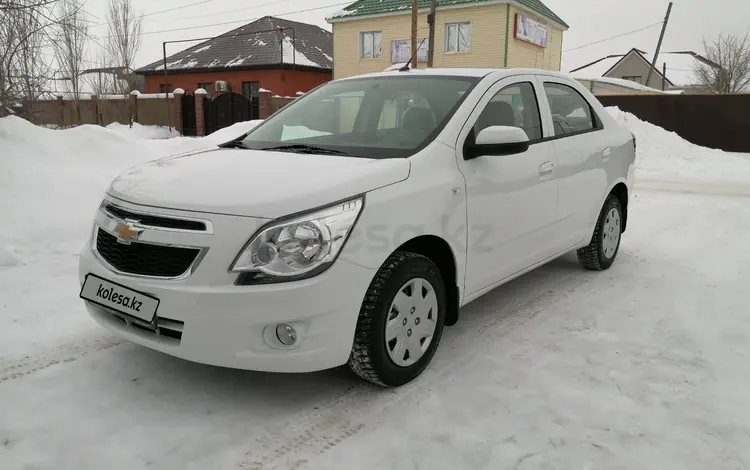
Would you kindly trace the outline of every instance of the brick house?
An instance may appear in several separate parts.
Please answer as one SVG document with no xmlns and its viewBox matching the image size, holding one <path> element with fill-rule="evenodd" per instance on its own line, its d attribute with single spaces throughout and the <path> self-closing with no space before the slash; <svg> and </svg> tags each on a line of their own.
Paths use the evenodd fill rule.
<svg viewBox="0 0 750 470">
<path fill-rule="evenodd" d="M 332 79 L 333 56 L 333 42 L 331 33 L 317 26 L 268 16 L 167 57 L 166 76 L 163 59 L 138 69 L 136 73 L 144 76 L 145 93 L 162 93 L 181 88 L 189 93 L 198 88 L 204 88 L 211 96 L 216 90 L 217 82 L 225 82 L 231 91 L 255 98 L 261 88 L 282 96 L 294 96 L 298 92 L 305 92 Z"/>
</svg>

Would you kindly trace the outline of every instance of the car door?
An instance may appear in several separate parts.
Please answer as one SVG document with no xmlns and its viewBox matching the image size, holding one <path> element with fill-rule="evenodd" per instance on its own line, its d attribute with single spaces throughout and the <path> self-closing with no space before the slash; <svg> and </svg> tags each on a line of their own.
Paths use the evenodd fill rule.
<svg viewBox="0 0 750 470">
<path fill-rule="evenodd" d="M 459 134 L 457 145 L 457 161 L 466 181 L 466 190 L 468 233 L 465 293 L 471 295 L 537 263 L 550 255 L 550 235 L 557 216 L 557 162 L 553 144 L 544 140 L 544 121 L 540 108 L 540 92 L 533 75 L 523 75 L 503 79 L 492 85 L 480 100 Z M 493 125 L 515 126 L 523 129 L 531 142 L 527 151 L 512 155 L 486 155 L 473 159 L 465 160 L 464 146 L 473 141 L 480 130 Z"/>
<path fill-rule="evenodd" d="M 607 184 L 606 164 L 610 157 L 613 149 L 609 148 L 607 134 L 603 130 L 602 122 L 589 102 L 578 89 L 579 85 L 560 78 L 544 77 L 540 79 L 544 93 L 543 99 L 550 110 L 549 116 L 554 135 L 552 140 L 558 160 L 558 174 L 559 188 L 557 238 L 561 245 L 560 250 L 577 245 L 591 237 L 590 228 L 591 224 L 599 212 Z"/>
</svg>

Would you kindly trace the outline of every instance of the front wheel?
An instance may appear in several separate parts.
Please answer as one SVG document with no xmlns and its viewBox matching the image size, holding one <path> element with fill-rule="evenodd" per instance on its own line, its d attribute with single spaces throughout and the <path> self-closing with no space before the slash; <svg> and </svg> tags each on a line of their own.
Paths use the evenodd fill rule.
<svg viewBox="0 0 750 470">
<path fill-rule="evenodd" d="M 416 378 L 426 367 L 431 360 L 438 346 L 443 330 L 447 301 L 446 288 L 440 271 L 431 260 L 421 255 L 409 252 L 396 252 L 387 259 L 374 278 L 369 287 L 360 311 L 353 346 L 348 364 L 357 375 L 366 380 L 384 386 L 400 386 Z"/>
<path fill-rule="evenodd" d="M 613 263 L 618 253 L 621 238 L 623 217 L 621 205 L 619 199 L 610 193 L 604 204 L 601 211 L 589 245 L 577 251 L 578 260 L 583 267 L 590 270 L 607 270 Z"/>
</svg>

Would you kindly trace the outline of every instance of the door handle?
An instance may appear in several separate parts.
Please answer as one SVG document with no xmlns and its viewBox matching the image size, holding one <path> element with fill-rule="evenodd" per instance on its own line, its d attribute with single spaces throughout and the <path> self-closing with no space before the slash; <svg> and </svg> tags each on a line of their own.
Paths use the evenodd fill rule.
<svg viewBox="0 0 750 470">
<path fill-rule="evenodd" d="M 606 161 L 610 156 L 611 154 L 611 148 L 605 148 L 602 152 L 602 159 Z"/>
<path fill-rule="evenodd" d="M 547 175 L 553 171 L 554 167 L 555 166 L 553 162 L 548 161 L 543 163 L 542 164 L 539 169 L 539 173 L 541 177 Z"/>
</svg>

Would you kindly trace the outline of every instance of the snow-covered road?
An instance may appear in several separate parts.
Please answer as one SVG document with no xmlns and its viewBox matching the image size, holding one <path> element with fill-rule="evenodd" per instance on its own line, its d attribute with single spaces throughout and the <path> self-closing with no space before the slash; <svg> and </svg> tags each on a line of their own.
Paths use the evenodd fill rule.
<svg viewBox="0 0 750 470">
<path fill-rule="evenodd" d="M 652 468 L 662 470 L 750 468 L 750 290 L 746 287 L 750 277 L 750 177 L 735 176 L 735 184 L 680 182 L 681 174 L 664 183 L 655 172 L 636 192 L 618 260 L 610 270 L 600 273 L 586 272 L 568 255 L 495 290 L 462 310 L 460 323 L 446 330 L 435 360 L 419 379 L 399 389 L 384 390 L 364 384 L 343 369 L 304 375 L 265 374 L 210 367 L 186 362 L 118 340 L 91 323 L 78 302 L 72 254 L 55 242 L 30 259 L 20 237 L 10 237 L 8 253 L 19 262 L 0 267 L 0 469 L 171 469 L 553 469 Z"/>
</svg>

